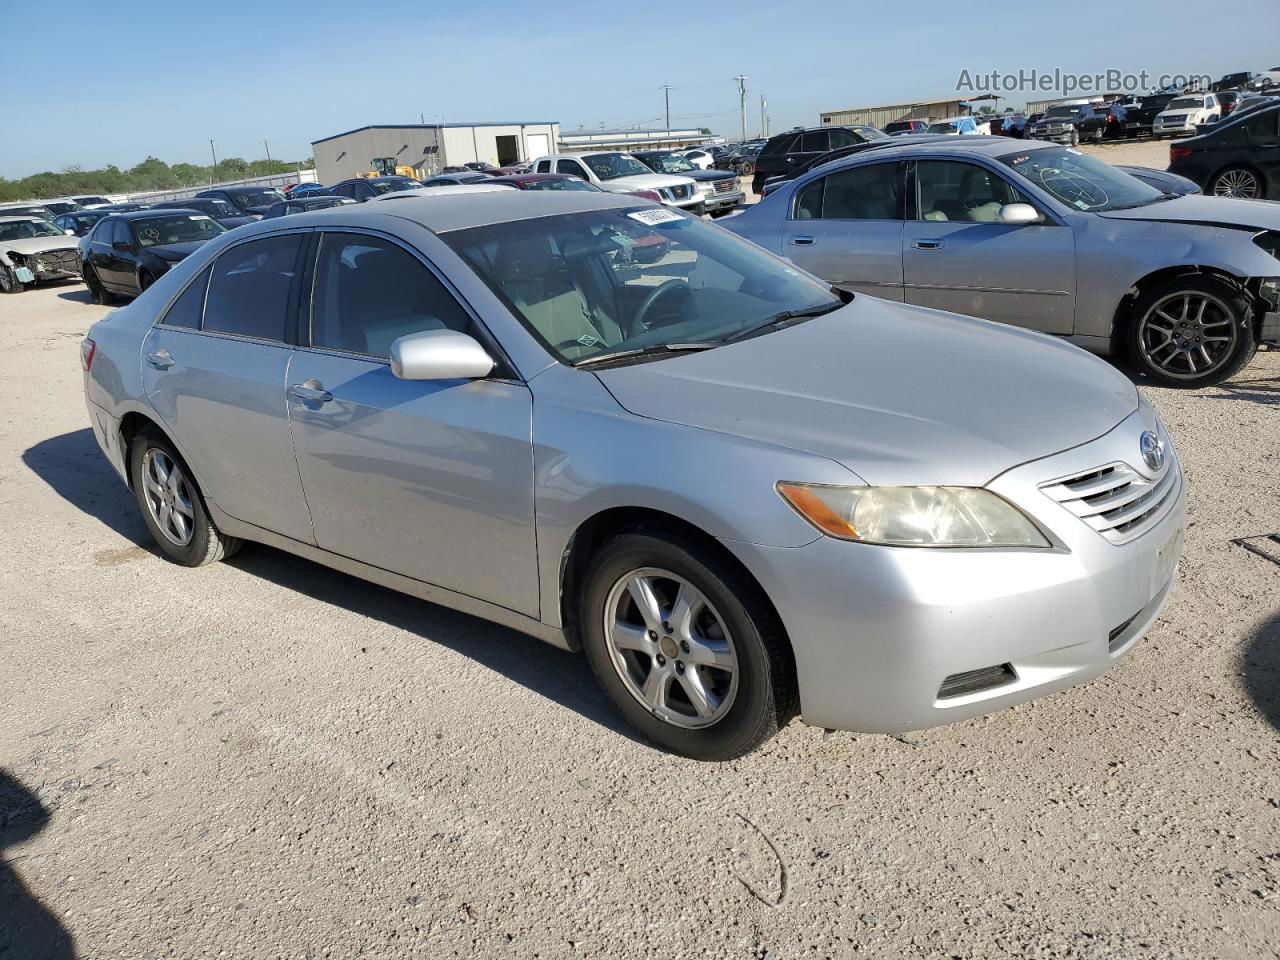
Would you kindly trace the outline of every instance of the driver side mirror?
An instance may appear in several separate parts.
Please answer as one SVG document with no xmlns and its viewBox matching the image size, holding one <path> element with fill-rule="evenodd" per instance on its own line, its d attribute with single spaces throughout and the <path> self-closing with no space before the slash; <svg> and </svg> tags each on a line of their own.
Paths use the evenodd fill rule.
<svg viewBox="0 0 1280 960">
<path fill-rule="evenodd" d="M 1011 203 L 1001 206 L 999 213 L 999 222 L 1006 225 L 1027 225 L 1042 222 L 1042 216 L 1032 205 L 1025 203 Z"/>
<path fill-rule="evenodd" d="M 452 330 L 443 329 L 425 331 L 403 336 L 394 341 L 390 350 L 390 364 L 392 372 L 399 379 L 421 381 L 466 379 L 477 379 L 487 376 L 494 368 L 495 362 L 482 345 L 471 336 Z"/>
</svg>

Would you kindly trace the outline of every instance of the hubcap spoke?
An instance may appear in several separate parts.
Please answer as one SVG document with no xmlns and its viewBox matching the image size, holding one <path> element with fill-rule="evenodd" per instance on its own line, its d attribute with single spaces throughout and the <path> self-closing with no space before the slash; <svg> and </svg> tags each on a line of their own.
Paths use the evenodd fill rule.
<svg viewBox="0 0 1280 960">
<path fill-rule="evenodd" d="M 705 718 L 711 717 L 718 706 L 717 698 L 704 685 L 701 676 L 696 669 L 686 669 L 683 673 L 678 675 L 679 682 L 699 716 Z"/>
<path fill-rule="evenodd" d="M 653 583 L 646 578 L 641 576 L 634 576 L 627 582 L 627 588 L 637 608 L 647 627 L 655 632 L 661 628 L 662 615 L 659 603 L 653 591 Z"/>
<path fill-rule="evenodd" d="M 654 709 L 660 711 L 667 707 L 667 691 L 672 675 L 655 666 L 650 670 L 641 693 L 644 700 Z"/>
<path fill-rule="evenodd" d="M 613 626 L 613 642 L 615 647 L 622 650 L 631 650 L 652 655 L 655 648 L 654 642 L 650 639 L 646 628 L 618 621 Z"/>
<path fill-rule="evenodd" d="M 700 592 L 689 583 L 681 583 L 668 620 L 672 633 L 678 640 L 692 641 L 695 617 L 705 602 Z"/>
</svg>

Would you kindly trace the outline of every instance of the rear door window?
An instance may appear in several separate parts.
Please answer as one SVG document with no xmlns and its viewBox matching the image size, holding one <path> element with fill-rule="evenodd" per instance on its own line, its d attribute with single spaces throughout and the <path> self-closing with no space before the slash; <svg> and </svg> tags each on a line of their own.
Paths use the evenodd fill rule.
<svg viewBox="0 0 1280 960">
<path fill-rule="evenodd" d="M 793 142 L 797 139 L 796 134 L 779 136 L 769 141 L 760 153 L 761 157 L 773 156 L 788 152 Z"/>
<path fill-rule="evenodd" d="M 800 138 L 799 153 L 824 153 L 828 151 L 830 142 L 829 131 L 821 130 L 804 133 Z"/>
<path fill-rule="evenodd" d="M 903 173 L 901 164 L 894 162 L 853 167 L 812 181 L 800 190 L 797 196 L 794 219 L 877 220 L 901 220 L 904 216 L 904 202 Z"/>
<path fill-rule="evenodd" d="M 275 341 L 285 341 L 291 301 L 303 238 L 302 233 L 265 238 L 240 244 L 222 253 L 213 266 L 204 316 L 204 330 L 238 336 Z"/>
<path fill-rule="evenodd" d="M 167 310 L 160 322 L 166 326 L 200 330 L 207 287 L 212 268 L 206 268 L 183 292 Z"/>
</svg>

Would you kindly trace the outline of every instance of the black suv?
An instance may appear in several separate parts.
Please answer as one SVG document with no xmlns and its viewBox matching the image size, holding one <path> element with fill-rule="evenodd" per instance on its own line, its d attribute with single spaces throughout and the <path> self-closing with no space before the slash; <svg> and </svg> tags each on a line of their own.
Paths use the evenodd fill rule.
<svg viewBox="0 0 1280 960">
<path fill-rule="evenodd" d="M 873 140 L 887 138 L 887 134 L 873 127 L 858 125 L 854 126 L 829 126 L 789 131 L 771 138 L 765 145 L 755 161 L 752 185 L 753 192 L 759 194 L 768 178 L 784 174 L 832 150 Z"/>
<path fill-rule="evenodd" d="M 1202 128 L 1205 132 L 1170 145 L 1170 172 L 1189 178 L 1210 194 L 1248 199 L 1280 199 L 1280 103 L 1234 114 L 1215 124 Z"/>
</svg>

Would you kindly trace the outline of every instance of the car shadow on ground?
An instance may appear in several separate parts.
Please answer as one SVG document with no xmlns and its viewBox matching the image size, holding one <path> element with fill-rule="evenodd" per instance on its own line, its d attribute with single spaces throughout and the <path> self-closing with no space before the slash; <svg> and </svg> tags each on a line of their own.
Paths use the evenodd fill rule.
<svg viewBox="0 0 1280 960">
<path fill-rule="evenodd" d="M 1280 405 L 1280 378 L 1249 378 L 1247 374 L 1250 368 L 1246 367 L 1240 376 L 1204 389 L 1225 391 L 1224 395 L 1209 395 L 1213 400 L 1244 401 L 1268 405 Z M 1180 389 L 1159 381 L 1142 371 L 1127 356 L 1112 356 L 1106 358 L 1116 369 L 1130 379 L 1136 386 L 1157 389 Z"/>
<path fill-rule="evenodd" d="M 58 293 L 59 299 L 87 304 L 93 304 L 92 294 L 83 286 L 71 287 Z"/>
<path fill-rule="evenodd" d="M 1239 667 L 1245 689 L 1254 704 L 1274 729 L 1280 731 L 1280 611 L 1267 619 L 1250 637 Z"/>
<path fill-rule="evenodd" d="M 368 582 L 269 547 L 250 543 L 227 564 L 303 595 L 392 626 L 449 648 L 617 733 L 639 742 L 639 738 L 615 713 L 596 684 L 585 657 L 567 652 L 512 630 Z M 90 428 L 43 440 L 23 453 L 23 462 L 65 500 L 136 545 L 158 555 L 140 515 L 135 498 L 104 458 Z"/>
<path fill-rule="evenodd" d="M 9 848 L 31 839 L 44 829 L 49 820 L 48 812 L 35 794 L 5 770 L 0 769 L 0 956 L 23 960 L 74 960 L 76 955 L 73 938 L 54 915 L 26 887 L 14 867 L 23 857 L 6 855 Z"/>
</svg>

